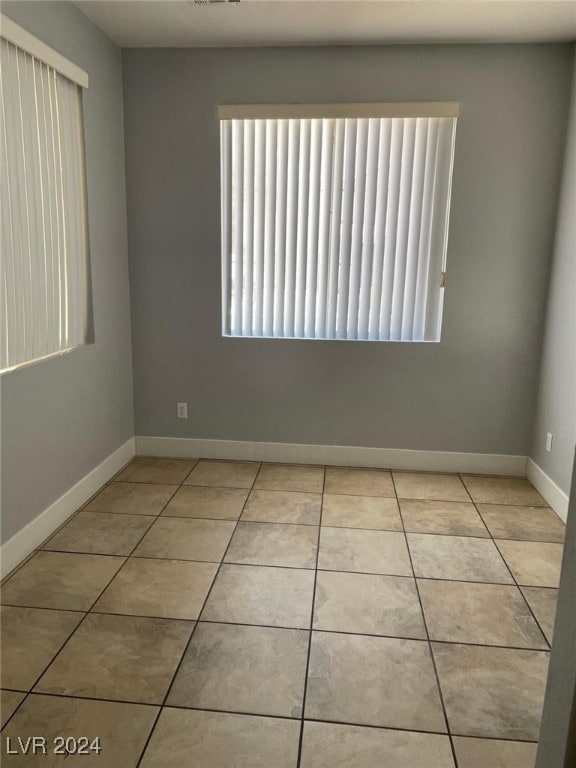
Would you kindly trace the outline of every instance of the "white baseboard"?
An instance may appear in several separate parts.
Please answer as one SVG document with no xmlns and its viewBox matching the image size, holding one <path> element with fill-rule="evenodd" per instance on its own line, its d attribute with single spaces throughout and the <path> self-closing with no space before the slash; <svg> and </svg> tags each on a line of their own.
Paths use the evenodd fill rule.
<svg viewBox="0 0 576 768">
<path fill-rule="evenodd" d="M 370 467 L 440 472 L 454 472 L 525 476 L 526 470 L 526 456 L 427 451 L 349 446 L 292 444 L 183 438 L 136 436 L 136 455 L 187 458 L 204 458 L 246 460 L 289 463 L 304 463 Z"/>
<path fill-rule="evenodd" d="M 569 497 L 530 457 L 527 461 L 526 476 L 561 519 L 566 522 L 568 513 Z"/>
<path fill-rule="evenodd" d="M 135 456 L 135 439 L 131 438 L 116 450 L 28 524 L 0 547 L 0 579 L 5 576 L 36 548 L 115 474 Z"/>
</svg>

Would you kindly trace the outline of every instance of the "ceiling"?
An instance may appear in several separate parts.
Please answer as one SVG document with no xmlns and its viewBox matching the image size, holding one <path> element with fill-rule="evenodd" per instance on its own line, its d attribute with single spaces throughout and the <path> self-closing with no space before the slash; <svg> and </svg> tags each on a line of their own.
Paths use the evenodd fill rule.
<svg viewBox="0 0 576 768">
<path fill-rule="evenodd" d="M 123 47 L 214 47 L 405 43 L 462 42 L 566 42 L 576 40 L 576 0 L 248 0 L 232 3 L 199 4 L 190 0 L 77 0 L 75 4 L 117 44 Z"/>
</svg>

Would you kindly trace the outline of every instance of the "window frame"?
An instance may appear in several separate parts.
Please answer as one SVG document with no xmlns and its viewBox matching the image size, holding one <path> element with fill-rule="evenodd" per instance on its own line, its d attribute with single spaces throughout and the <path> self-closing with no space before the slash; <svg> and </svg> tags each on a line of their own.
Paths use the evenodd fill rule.
<svg viewBox="0 0 576 768">
<path fill-rule="evenodd" d="M 0 37 L 8 44 L 26 54 L 56 75 L 62 77 L 78 88 L 77 108 L 79 163 L 75 180 L 75 189 L 78 202 L 78 209 L 83 211 L 82 220 L 79 224 L 81 235 L 80 240 L 84 242 L 81 256 L 84 263 L 81 268 L 84 275 L 83 286 L 83 340 L 68 346 L 62 346 L 52 351 L 10 364 L 0 369 L 0 377 L 29 366 L 70 353 L 93 343 L 94 338 L 89 230 L 88 205 L 88 188 L 86 172 L 86 156 L 83 102 L 84 91 L 89 88 L 89 76 L 87 72 L 4 14 L 0 12 Z M 69 211 L 65 208 L 64 215 Z"/>
<path fill-rule="evenodd" d="M 377 341 L 423 343 L 435 343 L 441 341 L 442 310 L 445 281 L 447 246 L 455 143 L 456 123 L 460 113 L 460 104 L 455 101 L 436 102 L 404 102 L 325 104 L 278 104 L 222 105 L 218 108 L 221 142 L 221 214 L 222 236 L 221 242 L 222 280 L 222 336 L 228 338 L 298 339 L 303 340 Z M 440 259 L 442 266 L 438 276 L 438 289 L 437 328 L 425 331 L 429 336 L 435 333 L 434 338 L 358 338 L 358 332 L 351 334 L 349 324 L 344 335 L 317 335 L 317 326 L 312 332 L 288 334 L 284 330 L 279 332 L 255 332 L 252 324 L 249 332 L 237 331 L 238 325 L 230 315 L 235 305 L 232 294 L 234 251 L 241 251 L 241 265 L 249 264 L 250 258 L 246 259 L 245 245 L 232 242 L 233 216 L 233 162 L 239 161 L 225 158 L 227 153 L 232 154 L 232 128 L 225 129 L 225 120 L 232 127 L 236 121 L 318 121 L 339 120 L 353 117 L 357 122 L 366 118 L 448 118 L 453 120 L 448 128 L 445 120 L 442 137 L 444 156 L 436 160 L 442 179 L 444 200 L 436 207 L 430 202 L 430 215 L 434 217 L 434 232 L 442 242 L 430 245 L 427 254 L 428 261 L 436 264 Z M 423 295 L 426 302 L 432 294 L 429 283 Z M 318 199 L 319 217 L 326 209 L 324 204 Z M 407 250 L 402 259 L 404 266 L 408 260 Z M 351 292 L 354 302 L 358 303 L 359 296 Z M 282 183 L 290 184 L 285 173 Z M 362 244 L 361 263 L 364 257 Z M 274 211 L 279 207 L 273 202 Z M 249 292 L 253 303 L 252 288 Z M 266 294 L 259 300 L 266 301 Z M 260 161 L 265 167 L 265 159 Z M 244 123 L 242 130 L 249 124 Z"/>
</svg>

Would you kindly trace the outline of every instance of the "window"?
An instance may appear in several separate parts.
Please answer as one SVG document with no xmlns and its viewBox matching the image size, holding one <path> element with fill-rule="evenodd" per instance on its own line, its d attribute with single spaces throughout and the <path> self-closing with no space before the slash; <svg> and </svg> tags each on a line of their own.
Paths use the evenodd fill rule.
<svg viewBox="0 0 576 768">
<path fill-rule="evenodd" d="M 2 316 L 0 339 L 0 370 L 7 370 L 85 344 L 89 334 L 89 272 L 82 108 L 82 90 L 88 83 L 86 74 L 3 15 L 0 42 L 1 88 L 2 175 L 1 184 L 2 250 L 0 277 Z"/>
<path fill-rule="evenodd" d="M 395 341 L 439 341 L 440 336 L 453 152 L 458 104 L 450 103 L 220 106 L 223 321 L 224 336 Z"/>
</svg>

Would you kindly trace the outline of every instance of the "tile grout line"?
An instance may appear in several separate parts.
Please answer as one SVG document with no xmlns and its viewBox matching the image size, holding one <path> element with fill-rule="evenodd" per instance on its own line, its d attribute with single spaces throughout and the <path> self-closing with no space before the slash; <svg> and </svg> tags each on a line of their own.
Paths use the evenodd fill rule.
<svg viewBox="0 0 576 768">
<path fill-rule="evenodd" d="M 309 634 L 306 666 L 304 676 L 304 684 L 302 698 L 301 723 L 297 754 L 296 768 L 300 768 L 301 764 L 305 722 L 305 713 L 311 652 L 313 632 L 315 603 L 317 586 L 319 557 L 322 526 L 322 519 L 326 481 L 326 466 L 323 466 L 322 487 L 319 524 L 318 529 L 316 559 L 314 573 Z"/>
<path fill-rule="evenodd" d="M 483 516 L 478 507 L 478 504 L 474 501 L 470 492 L 459 474 L 461 481 L 465 487 L 468 494 L 477 512 L 487 529 L 490 535 L 490 539 L 494 545 L 506 567 L 513 581 L 513 584 L 520 594 L 543 638 L 548 648 L 542 650 L 545 652 L 549 652 L 551 648 L 551 644 L 543 630 L 536 616 L 524 594 L 511 569 L 501 551 L 495 539 L 485 521 Z M 525 586 L 529 585 L 521 585 Z"/>
<path fill-rule="evenodd" d="M 166 520 L 187 520 L 191 521 L 198 520 L 213 522 L 241 522 L 246 524 L 263 525 L 278 525 L 314 528 L 319 526 L 314 523 L 297 523 L 280 521 L 254 520 L 248 520 L 234 517 L 222 518 L 179 515 L 145 515 L 129 513 L 119 513 L 93 512 L 98 515 L 111 514 L 121 517 L 152 517 L 154 521 L 147 530 L 159 519 Z M 477 536 L 473 535 L 447 532 L 411 531 L 404 531 L 409 534 L 420 536 L 438 536 L 456 538 L 470 538 L 482 541 L 511 541 L 525 543 L 548 544 L 559 544 L 563 546 L 563 542 L 553 541 L 546 539 L 525 539 L 501 537 L 494 539 L 490 536 Z M 101 551 L 96 552 L 91 551 L 49 548 L 46 544 L 31 554 L 42 551 L 75 554 L 96 555 L 114 557 L 126 557 L 131 556 L 126 554 L 113 554 Z M 330 525 L 322 525 L 324 529 L 329 528 L 337 530 L 356 530 L 390 532 L 403 533 L 397 528 L 370 528 L 358 526 Z M 155 558 L 158 559 L 185 559 L 183 558 L 166 558 Z"/>
<path fill-rule="evenodd" d="M 136 614 L 107 611 L 98 611 L 91 608 L 89 613 L 98 616 L 107 616 L 127 618 L 134 618 L 196 623 L 203 624 L 216 624 L 230 626 L 242 626 L 247 627 L 309 632 L 308 627 L 272 624 L 257 624 L 243 621 L 230 621 L 211 619 L 193 619 L 185 617 L 166 616 L 147 614 Z M 313 631 L 319 633 L 340 635 L 420 641 L 426 640 L 419 636 L 408 636 L 397 634 L 384 634 L 380 633 L 330 629 L 315 627 Z M 517 646 L 489 643 L 470 642 L 458 640 L 447 640 L 435 639 L 430 641 L 440 644 L 457 645 L 485 648 L 542 651 L 547 651 L 547 648 L 538 648 L 531 646 Z M 6 604 L 6 607 L 30 610 L 47 610 L 61 612 L 86 613 L 80 610 L 66 611 L 62 609 L 49 608 L 45 609 L 13 604 Z M 413 582 L 414 577 L 391 577 L 409 580 Z M 506 585 L 512 588 L 514 585 Z"/>
<path fill-rule="evenodd" d="M 60 655 L 64 648 L 80 627 L 84 622 L 94 606 L 102 596 L 110 584 L 112 582 L 128 560 L 130 556 L 118 556 L 124 557 L 124 561 L 120 567 L 111 577 L 97 596 L 76 626 L 64 641 L 57 651 L 51 658 L 35 681 L 30 687 L 25 696 L 3 726 L 5 728 L 23 704 L 33 692 L 33 690 L 50 667 Z M 78 515 L 84 505 L 72 515 L 70 517 L 62 527 Z M 91 499 L 97 495 L 115 479 L 111 477 L 111 480 L 92 496 Z M 132 459 L 119 471 L 122 472 L 132 463 L 134 459 Z M 136 545 L 137 546 L 152 526 L 149 527 Z M 38 549 L 34 551 L 35 555 L 39 551 Z M 45 541 L 48 541 L 53 537 L 51 536 Z"/>
<path fill-rule="evenodd" d="M 175 669 L 149 734 L 144 744 L 139 758 L 136 763 L 136 768 L 139 768 L 145 755 L 163 710 L 166 706 L 167 701 L 177 676 L 181 668 L 200 621 L 200 618 L 209 599 L 215 583 L 219 575 L 227 553 L 239 524 L 242 513 L 243 512 L 262 466 L 260 462 L 242 509 L 233 529 L 226 547 L 222 555 L 210 586 L 208 590 L 189 637 L 185 645 L 179 661 Z M 181 487 L 185 484 L 183 480 Z M 197 466 L 197 463 L 191 471 Z M 189 473 L 185 479 L 189 477 Z"/>
<path fill-rule="evenodd" d="M 338 725 L 342 725 L 357 728 L 390 731 L 399 731 L 407 733 L 415 733 L 442 736 L 446 736 L 446 732 L 418 729 L 411 729 L 378 725 L 370 725 L 340 720 L 332 720 L 325 718 L 310 717 L 305 719 L 305 722 L 317 722 Z M 286 715 L 268 714 L 257 712 L 194 707 L 173 704 L 170 708 L 186 711 L 201 712 L 208 712 L 216 714 L 229 714 L 244 717 L 254 717 L 286 720 L 294 722 L 300 722 L 301 718 L 294 718 Z M 39 692 L 31 695 L 38 696 L 44 696 L 59 699 L 71 699 L 79 701 L 89 701 L 127 705 L 132 705 L 155 708 L 161 706 L 155 703 L 127 700 L 111 699 L 74 695 L 66 695 L 48 692 Z M 487 741 L 503 741 L 496 737 L 462 734 L 453 734 L 465 738 L 472 738 Z M 537 744 L 532 740 L 522 739 L 507 740 L 513 743 Z M 20 690 L 7 688 L 2 690 L 17 693 L 26 693 Z"/>
<path fill-rule="evenodd" d="M 417 579 L 412 559 L 412 554 L 410 548 L 398 497 L 393 472 L 391 472 L 391 478 L 396 496 L 398 507 L 403 529 L 405 544 L 407 551 L 414 580 L 414 582 L 426 634 L 426 640 L 438 691 L 439 698 L 446 728 L 446 733 L 448 737 L 451 749 L 452 756 L 455 768 L 458 768 L 458 762 L 449 723 L 446 707 L 434 656 L 426 617 L 423 606 Z"/>
<path fill-rule="evenodd" d="M 79 613 L 84 613 L 84 615 L 78 624 L 64 642 L 57 652 L 48 663 L 29 691 L 25 692 L 17 691 L 24 694 L 23 699 L 7 721 L 4 727 L 8 724 L 22 705 L 33 692 L 34 687 L 52 664 L 83 622 L 89 613 L 101 613 L 93 611 L 94 607 L 103 594 L 122 569 L 128 560 L 133 556 L 137 559 L 134 555 L 135 550 L 143 539 L 163 513 L 170 502 L 179 489 L 183 487 L 194 487 L 186 484 L 185 481 L 196 466 L 200 460 L 196 460 L 190 471 L 183 480 L 176 488 L 159 513 L 155 515 L 150 515 L 154 520 L 140 538 L 129 555 L 117 555 L 117 557 L 124 557 L 124 561 L 118 570 L 107 583 L 87 612 L 80 610 L 72 611 Z M 299 762 L 301 750 L 303 730 L 305 721 L 304 712 L 310 655 L 316 587 L 317 576 L 319 570 L 330 570 L 328 569 L 318 569 L 320 535 L 322 527 L 320 518 L 320 523 L 318 526 L 318 545 L 316 557 L 316 561 L 312 607 L 309 644 L 307 666 L 307 670 L 303 700 L 301 722 L 301 728 L 299 750 Z M 144 755 L 162 710 L 166 704 L 166 701 L 198 624 L 203 623 L 200 618 L 196 619 L 185 649 L 173 677 L 162 704 L 149 704 L 149 706 L 159 706 L 159 711 L 155 722 L 151 730 L 137 765 L 139 765 Z M 500 555 L 504 561 L 516 587 L 521 593 L 527 606 L 537 625 L 545 641 L 548 642 L 547 638 L 543 631 L 521 589 L 504 558 L 501 553 L 476 504 L 472 499 L 468 489 L 463 482 L 459 473 L 458 476 L 464 485 L 473 505 L 480 517 L 484 525 L 488 529 L 489 538 L 497 548 Z M 114 482 L 123 482 L 114 480 L 132 462 L 128 462 L 123 469 L 106 483 L 83 505 L 74 513 L 52 534 L 44 541 L 49 542 L 64 526 L 78 515 L 97 495 Z M 218 567 L 211 584 L 205 599 L 199 617 L 203 611 L 222 566 L 227 552 L 242 515 L 251 491 L 249 491 L 248 496 L 241 512 L 237 519 L 225 551 L 219 562 Z M 445 709 L 439 680 L 431 647 L 431 642 L 426 624 L 426 620 L 422 605 L 418 588 L 418 581 L 414 575 L 409 577 L 415 581 L 428 640 L 429 647 L 433 662 L 437 682 L 445 718 L 451 743 L 452 740 Z M 399 511 L 403 527 L 403 532 L 408 550 L 411 564 L 412 560 L 402 516 L 400 508 Z M 462 645 L 476 645 L 482 647 L 512 648 L 512 646 L 486 646 L 486 644 L 482 644 L 458 643 Z M 98 699 L 91 697 L 70 696 L 70 698 L 110 701 L 119 701 L 112 699 Z M 281 566 L 259 566 L 255 564 L 237 564 L 246 567 L 283 567 Z M 253 488 L 257 477 L 264 463 L 259 463 L 260 465 L 250 490 L 254 489 Z M 33 695 L 49 695 L 60 696 L 60 694 L 50 694 L 42 692 L 37 692 Z M 224 518 L 188 518 L 191 519 L 200 519 L 221 520 Z M 176 708 L 187 709 L 202 709 L 191 707 L 179 707 L 176 704 Z M 324 477 L 324 482 L 323 487 L 325 486 L 326 466 L 323 467 Z M 242 521 L 245 522 L 258 522 L 273 523 L 273 521 Z M 9 579 L 20 568 L 17 568 L 6 578 Z M 236 622 L 203 622 L 206 623 L 225 623 L 236 624 Z M 254 713 L 255 716 L 274 717 L 258 713 Z M 50 608 L 46 610 L 60 610 L 64 611 L 69 609 Z M 146 558 L 149 559 L 159 559 L 170 560 L 175 558 Z M 519 506 L 526 507 L 526 505 L 498 505 L 501 506 Z M 429 535 L 458 535 L 456 534 L 426 534 Z M 132 616 L 131 614 L 107 614 L 110 615 L 119 615 Z M 542 509 L 542 507 L 528 507 L 528 509 Z M 359 723 L 351 723 L 347 725 L 353 725 L 361 727 Z M 336 721 L 317 720 L 320 722 L 340 722 Z M 345 529 L 349 526 L 331 526 Z M 555 587 L 542 587 L 545 589 L 553 589 L 557 591 Z M 387 530 L 385 529 L 359 529 L 362 530 Z M 478 738 L 493 739 L 496 737 L 479 737 Z M 168 517 L 180 517 L 178 516 L 164 515 L 164 518 Z M 474 583 L 485 583 L 490 584 L 494 582 L 471 582 Z M 471 537 L 482 539 L 487 540 L 487 537 Z M 213 711 L 217 712 L 223 710 L 200 710 L 203 711 Z M 365 494 L 355 494 L 355 496 L 361 497 Z M 393 486 L 395 487 L 393 476 L 391 472 Z M 34 554 L 41 549 L 38 548 L 31 554 Z M 324 489 L 321 496 L 323 502 L 324 494 Z M 148 485 L 155 485 L 152 483 L 141 483 Z M 340 634 L 361 634 L 363 633 L 348 633 Z M 408 731 L 412 731 L 415 729 L 403 729 Z M 463 580 L 447 580 L 450 581 L 465 581 Z M 238 714 L 253 714 L 251 713 L 235 713 Z M 380 726 L 364 726 L 367 727 L 382 727 Z M 100 553 L 85 553 L 91 555 Z M 43 550 L 46 551 L 60 551 L 58 550 Z M 186 562 L 196 562 L 194 561 L 183 560 Z M 511 540 L 524 541 L 517 539 L 508 539 Z M 72 552 L 65 552 L 68 554 L 75 554 Z M 184 619 L 187 621 L 195 621 L 190 619 Z M 436 641 L 441 643 L 450 641 Z M 312 570 L 310 569 L 296 569 L 299 570 Z M 35 606 L 22 606 L 33 608 Z M 126 514 L 124 513 L 111 513 L 114 514 Z M 518 649 L 521 650 L 533 650 L 531 649 Z M 317 718 L 309 718 L 313 721 Z M 320 631 L 331 631 L 329 630 L 317 630 Z M 141 704 L 143 702 L 132 702 Z M 255 626 L 265 626 L 263 625 L 252 625 Z M 230 460 L 231 464 L 235 460 Z M 399 501 L 396 494 L 397 503 Z M 407 578 L 405 577 L 395 577 L 398 578 Z M 322 517 L 322 509 L 320 515 Z M 509 584 L 506 586 L 513 586 Z"/>
</svg>

